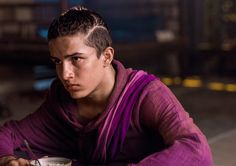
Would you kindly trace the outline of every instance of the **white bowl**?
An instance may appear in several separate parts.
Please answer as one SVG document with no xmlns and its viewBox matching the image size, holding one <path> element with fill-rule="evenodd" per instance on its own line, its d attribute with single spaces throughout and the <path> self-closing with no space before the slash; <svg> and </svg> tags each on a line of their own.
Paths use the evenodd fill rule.
<svg viewBox="0 0 236 166">
<path fill-rule="evenodd" d="M 61 157 L 46 157 L 38 159 L 41 165 L 42 166 L 70 166 L 72 165 L 72 161 L 70 159 Z M 29 163 L 33 166 L 39 166 L 39 163 L 35 160 L 33 160 Z"/>
</svg>

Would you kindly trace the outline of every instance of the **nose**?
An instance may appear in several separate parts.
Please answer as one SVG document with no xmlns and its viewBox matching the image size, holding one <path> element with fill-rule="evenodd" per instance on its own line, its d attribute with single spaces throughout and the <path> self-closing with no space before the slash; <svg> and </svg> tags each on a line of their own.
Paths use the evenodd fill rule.
<svg viewBox="0 0 236 166">
<path fill-rule="evenodd" d="M 69 80 L 74 77 L 73 66 L 68 63 L 63 62 L 65 63 L 62 64 L 61 75 L 62 79 L 65 80 Z"/>
</svg>

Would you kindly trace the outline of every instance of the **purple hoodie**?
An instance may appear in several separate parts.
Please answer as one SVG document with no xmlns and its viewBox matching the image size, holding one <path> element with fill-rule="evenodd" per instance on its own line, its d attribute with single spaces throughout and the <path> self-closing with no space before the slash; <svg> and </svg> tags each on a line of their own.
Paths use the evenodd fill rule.
<svg viewBox="0 0 236 166">
<path fill-rule="evenodd" d="M 129 165 L 156 166 L 160 165 L 169 166 L 212 166 L 212 156 L 206 138 L 192 120 L 173 94 L 159 79 L 148 81 L 139 92 L 131 111 L 128 128 L 123 141 L 116 139 L 116 134 L 109 139 L 118 141 L 119 143 L 114 156 L 111 155 L 109 150 L 106 151 L 108 157 L 104 161 L 103 165 Z M 48 156 L 58 156 L 70 158 L 74 161 L 73 165 L 91 165 L 101 164 L 100 160 L 93 156 L 96 149 L 104 140 L 99 138 L 102 127 L 110 109 L 116 105 L 128 83 L 131 76 L 135 71 L 131 69 L 125 69 L 123 65 L 114 59 L 113 64 L 116 71 L 116 83 L 108 104 L 104 112 L 96 119 L 90 122 L 85 126 L 81 125 L 76 117 L 76 106 L 75 102 L 69 95 L 61 83 L 57 80 L 52 84 L 47 97 L 38 110 L 19 121 L 10 121 L 4 124 L 0 129 L 0 156 L 13 155 L 15 150 L 28 152 L 24 144 L 24 138 L 28 141 L 30 145 L 37 157 Z M 121 126 L 118 123 L 117 127 Z M 30 158 L 33 155 L 29 154 Z"/>
</svg>

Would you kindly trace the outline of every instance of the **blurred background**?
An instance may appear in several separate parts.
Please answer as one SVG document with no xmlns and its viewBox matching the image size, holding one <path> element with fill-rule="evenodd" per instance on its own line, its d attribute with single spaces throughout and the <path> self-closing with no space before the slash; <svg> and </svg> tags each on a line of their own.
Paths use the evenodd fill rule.
<svg viewBox="0 0 236 166">
<path fill-rule="evenodd" d="M 54 17 L 69 7 L 80 4 L 84 5 L 99 12 L 105 19 L 112 32 L 113 44 L 116 51 L 114 56 L 121 61 L 128 67 L 143 69 L 156 75 L 171 89 L 192 117 L 195 122 L 201 129 L 207 137 L 213 153 L 215 166 L 236 166 L 236 161 L 235 157 L 236 151 L 236 47 L 236 0 L 119 0 L 115 1 L 101 0 L 0 0 L 0 125 L 11 119 L 20 119 L 36 109 L 40 105 L 47 90 L 55 74 L 54 67 L 50 61 L 46 38 L 48 26 Z"/>
</svg>

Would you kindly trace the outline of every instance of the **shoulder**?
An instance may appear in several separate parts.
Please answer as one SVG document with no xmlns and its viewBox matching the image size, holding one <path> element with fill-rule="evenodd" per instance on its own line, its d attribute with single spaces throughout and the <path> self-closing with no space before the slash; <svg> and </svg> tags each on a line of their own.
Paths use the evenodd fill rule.
<svg viewBox="0 0 236 166">
<path fill-rule="evenodd" d="M 148 102 L 148 101 L 152 102 L 151 101 L 157 104 L 162 102 L 167 103 L 171 103 L 175 104 L 178 101 L 174 93 L 159 79 L 155 79 L 149 83 L 143 90 L 143 92 L 140 97 L 141 97 L 142 100 Z"/>
<path fill-rule="evenodd" d="M 151 81 L 144 89 L 142 94 L 140 96 L 138 106 L 140 119 L 142 123 L 149 124 L 153 122 L 154 127 L 159 120 L 168 115 L 173 115 L 173 116 L 178 114 L 184 112 L 184 108 L 183 107 L 172 91 L 164 84 L 158 79 L 154 79 L 156 80 Z"/>
</svg>

